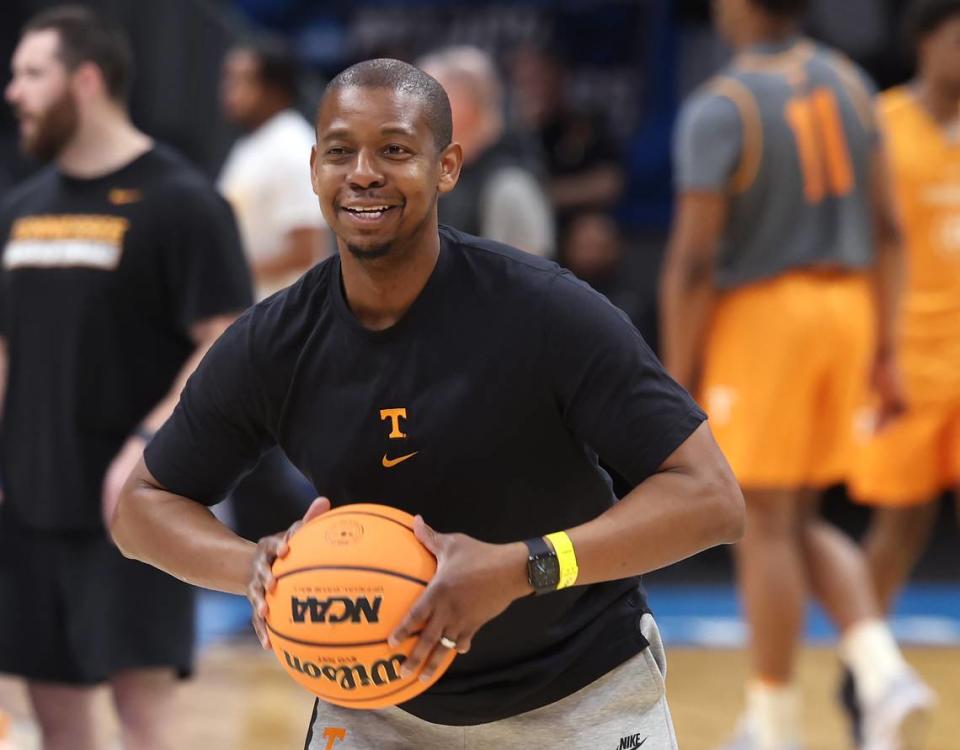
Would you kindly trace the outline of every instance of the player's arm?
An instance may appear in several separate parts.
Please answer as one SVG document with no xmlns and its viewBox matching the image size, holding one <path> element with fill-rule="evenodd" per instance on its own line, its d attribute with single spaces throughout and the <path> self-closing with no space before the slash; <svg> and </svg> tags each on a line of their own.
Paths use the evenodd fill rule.
<svg viewBox="0 0 960 750">
<path fill-rule="evenodd" d="M 286 282 L 293 274 L 300 275 L 330 253 L 329 231 L 322 219 L 316 197 L 312 191 L 307 153 L 302 155 L 297 148 L 291 146 L 292 152 L 279 154 L 266 174 L 262 175 L 271 196 L 271 221 L 282 235 L 279 247 L 271 248 L 272 252 L 251 261 L 251 270 L 256 283 L 270 285 L 276 281 Z"/>
<path fill-rule="evenodd" d="M 289 537 L 304 523 L 330 509 L 328 498 L 316 498 L 303 517 L 285 531 L 261 539 L 255 544 L 239 536 L 226 526 L 203 504 L 168 490 L 154 477 L 141 458 L 123 488 L 118 510 L 113 518 L 111 530 L 115 542 L 125 556 L 151 565 L 185 582 L 206 588 L 246 596 L 251 603 L 253 627 L 264 648 L 270 648 L 269 635 L 265 623 L 267 614 L 266 595 L 275 585 L 272 569 L 272 561 L 287 554 Z"/>
<path fill-rule="evenodd" d="M 715 295 L 714 272 L 718 248 L 728 220 L 728 191 L 743 150 L 743 125 L 738 108 L 731 100 L 707 90 L 686 101 L 680 114 L 674 137 L 674 175 L 677 197 L 674 221 L 661 275 L 659 294 L 659 307 L 661 334 L 661 356 L 667 369 L 679 383 L 692 392 L 696 391 L 706 330 L 712 310 Z"/>
<path fill-rule="evenodd" d="M 714 546 L 738 541 L 744 531 L 745 515 L 743 496 L 705 421 L 669 456 L 660 469 L 602 515 L 582 525 L 565 530 L 573 546 L 579 570 L 577 586 L 649 573 Z M 444 649 L 437 647 L 442 636 L 453 640 L 462 654 L 469 650 L 476 631 L 515 600 L 533 593 L 527 578 L 528 547 L 521 541 L 508 544 L 488 544 L 461 534 L 439 534 L 418 516 L 413 527 L 418 538 L 438 559 L 438 575 L 391 636 L 391 643 L 397 644 L 421 630 L 419 640 L 402 670 L 405 675 L 414 673 L 424 661 L 429 676 L 443 659 Z"/>
<path fill-rule="evenodd" d="M 615 163 L 601 163 L 576 174 L 551 177 L 549 188 L 551 201 L 556 209 L 573 209 L 584 206 L 613 206 L 621 195 L 625 184 L 623 168 Z"/>
<path fill-rule="evenodd" d="M 567 531 L 575 549 L 579 568 L 578 585 L 610 580 L 651 572 L 714 546 L 738 541 L 743 532 L 745 520 L 743 497 L 731 470 L 711 433 L 707 423 L 703 422 L 667 459 L 656 472 L 598 518 Z"/>
<path fill-rule="evenodd" d="M 904 284 L 905 264 L 902 237 L 892 195 L 892 185 L 885 148 L 880 144 L 875 150 L 872 162 L 871 179 L 871 191 L 875 244 L 875 259 L 872 273 L 874 290 L 876 329 L 876 346 L 872 374 L 873 386 L 880 400 L 878 419 L 881 425 L 904 409 L 904 398 L 896 354 L 896 334 L 901 294 Z"/>
<path fill-rule="evenodd" d="M 302 273 L 324 257 L 327 240 L 327 230 L 321 227 L 311 226 L 299 226 L 289 230 L 284 238 L 282 247 L 279 252 L 259 260 L 254 260 L 251 268 L 254 278 L 261 282 L 267 283 L 275 279 L 286 279 L 294 273 Z"/>
<path fill-rule="evenodd" d="M 276 415 L 271 406 L 286 382 L 283 364 L 268 352 L 254 354 L 252 311 L 229 328 L 212 346 L 181 393 L 179 405 L 146 450 L 122 488 L 110 529 L 116 543 L 126 557 L 141 560 L 194 585 L 246 595 L 253 606 L 255 630 L 266 648 L 269 642 L 264 622 L 266 614 L 265 592 L 274 585 L 270 564 L 285 553 L 287 541 L 300 522 L 254 544 L 236 535 L 210 512 L 209 507 L 221 500 L 235 483 L 274 443 Z M 319 497 L 306 512 L 301 523 L 329 509 L 329 500 Z M 255 362 L 271 361 L 268 375 L 277 381 L 265 384 Z M 273 342 L 277 336 L 268 333 L 264 338 Z M 270 387 L 274 397 L 265 395 Z"/>
<path fill-rule="evenodd" d="M 166 393 L 141 422 L 140 435 L 131 435 L 108 469 L 103 482 L 102 510 L 105 526 L 109 527 L 121 488 L 138 460 L 146 444 L 145 435 L 155 433 L 172 413 L 186 382 L 210 347 L 252 300 L 249 271 L 244 258 L 236 224 L 228 204 L 212 189 L 202 185 L 171 185 L 167 194 L 158 196 L 158 208 L 163 207 L 173 218 L 163 226 L 168 235 L 156 241 L 157 262 L 170 293 L 167 310 L 171 323 L 192 341 L 194 348 Z"/>
<path fill-rule="evenodd" d="M 115 542 L 125 555 L 146 562 L 179 578 L 198 585 L 235 593 L 243 592 L 250 578 L 250 567 L 256 545 L 235 535 L 208 510 L 222 499 L 243 473 L 253 467 L 273 442 L 261 384 L 253 369 L 251 311 L 216 339 L 182 390 L 174 414 L 164 423 L 123 484 L 110 528 Z"/>
<path fill-rule="evenodd" d="M 166 396 L 148 415 L 141 423 L 148 432 L 156 432 L 170 416 L 189 377 L 195 370 L 211 346 L 235 320 L 240 311 L 229 314 L 214 316 L 190 325 L 190 336 L 195 346 L 194 351 L 182 367 Z"/>
<path fill-rule="evenodd" d="M 245 594 L 257 545 L 240 537 L 219 521 L 205 505 L 167 490 L 148 470 L 141 457 L 121 490 L 116 510 L 112 518 L 111 531 L 114 541 L 125 556 L 150 564 L 188 583 L 235 594 Z"/>
<path fill-rule="evenodd" d="M 671 379 L 624 314 L 581 282 L 559 273 L 544 293 L 542 318 L 545 326 L 542 355 L 544 387 L 550 387 L 564 426 L 635 486 L 629 494 L 604 513 L 573 528 L 544 528 L 542 533 L 567 532 L 580 568 L 575 585 L 618 579 L 649 572 L 715 545 L 736 541 L 742 532 L 744 517 L 743 499 L 730 469 L 710 433 L 705 418 L 690 396 Z M 425 661 L 429 673 L 444 656 L 436 646 L 441 636 L 454 640 L 459 650 L 467 650 L 476 631 L 516 599 L 531 592 L 526 579 L 527 548 L 522 539 L 509 544 L 488 544 L 461 534 L 437 534 L 418 518 L 413 529 L 419 538 L 438 558 L 438 573 L 392 637 L 395 643 L 419 629 L 421 636 L 405 667 L 415 669 Z M 566 496 L 556 502 L 577 503 L 577 497 Z"/>
<path fill-rule="evenodd" d="M 556 210 L 565 211 L 583 208 L 612 208 L 622 196 L 625 184 L 625 159 L 603 118 L 590 117 L 574 126 L 592 132 L 592 136 L 588 136 L 584 156 L 585 167 L 573 173 L 551 176 L 548 184 L 550 201 Z"/>
<path fill-rule="evenodd" d="M 692 392 L 697 388 L 706 333 L 715 297 L 714 273 L 717 249 L 727 221 L 727 197 L 719 192 L 689 192 L 679 195 L 672 231 L 662 269 L 659 294 L 659 308 L 661 335 L 661 355 L 666 368 L 680 384 Z"/>
<path fill-rule="evenodd" d="M 141 423 L 141 430 L 129 436 L 120 452 L 113 460 L 105 475 L 102 497 L 102 509 L 105 525 L 109 526 L 110 519 L 116 507 L 121 488 L 143 451 L 147 443 L 147 436 L 156 432 L 171 415 L 187 380 L 194 371 L 210 347 L 235 319 L 237 314 L 212 316 L 190 326 L 190 336 L 196 348 L 181 368 L 165 397 L 155 406 Z"/>
</svg>

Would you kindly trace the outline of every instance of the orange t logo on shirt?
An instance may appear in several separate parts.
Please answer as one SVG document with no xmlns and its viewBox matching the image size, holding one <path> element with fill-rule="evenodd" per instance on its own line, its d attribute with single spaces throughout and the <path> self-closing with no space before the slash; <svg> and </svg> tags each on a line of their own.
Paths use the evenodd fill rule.
<svg viewBox="0 0 960 750">
<path fill-rule="evenodd" d="M 333 750 L 334 746 L 338 740 L 344 740 L 348 731 L 344 728 L 334 727 L 326 727 L 323 733 L 323 738 L 328 740 L 325 750 Z"/>
</svg>

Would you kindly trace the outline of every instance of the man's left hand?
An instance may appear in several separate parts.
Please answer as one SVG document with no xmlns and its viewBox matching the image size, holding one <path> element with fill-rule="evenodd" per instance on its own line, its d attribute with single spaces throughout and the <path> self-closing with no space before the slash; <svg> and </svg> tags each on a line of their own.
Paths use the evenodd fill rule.
<svg viewBox="0 0 960 750">
<path fill-rule="evenodd" d="M 102 487 L 102 516 L 105 528 L 109 530 L 111 520 L 118 504 L 120 493 L 126 481 L 141 457 L 147 442 L 140 436 L 132 436 L 127 439 L 120 451 L 111 463 L 106 473 Z"/>
<path fill-rule="evenodd" d="M 871 373 L 871 384 L 876 394 L 878 403 L 875 430 L 879 432 L 893 420 L 901 416 L 906 409 L 906 402 L 905 389 L 897 357 L 891 352 L 880 352 L 875 355 Z"/>
<path fill-rule="evenodd" d="M 489 544 L 460 533 L 447 534 L 437 533 L 418 515 L 414 522 L 414 532 L 419 541 L 438 559 L 437 571 L 424 592 L 389 638 L 390 645 L 395 647 L 419 631 L 419 638 L 409 658 L 404 663 L 400 673 L 408 677 L 425 664 L 421 679 L 427 681 L 450 651 L 440 638 L 454 642 L 457 653 L 465 654 L 470 650 L 472 639 L 480 627 L 504 611 L 511 602 L 531 591 L 526 578 L 527 548 L 522 542 L 511 544 Z"/>
</svg>

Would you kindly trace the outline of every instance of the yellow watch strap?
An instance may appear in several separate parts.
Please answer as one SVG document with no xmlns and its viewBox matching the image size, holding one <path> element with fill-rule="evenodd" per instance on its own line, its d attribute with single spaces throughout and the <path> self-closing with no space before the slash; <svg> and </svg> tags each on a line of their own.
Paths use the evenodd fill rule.
<svg viewBox="0 0 960 750">
<path fill-rule="evenodd" d="M 559 582 L 557 586 L 557 590 L 572 586 L 576 583 L 579 572 L 576 556 L 572 542 L 566 532 L 561 531 L 549 534 L 545 537 L 551 544 L 557 556 L 559 565 Z"/>
</svg>

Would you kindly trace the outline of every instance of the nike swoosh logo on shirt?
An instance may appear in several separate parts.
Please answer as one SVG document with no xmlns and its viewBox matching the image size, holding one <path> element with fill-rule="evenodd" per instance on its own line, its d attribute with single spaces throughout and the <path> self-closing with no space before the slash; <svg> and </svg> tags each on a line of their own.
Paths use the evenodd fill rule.
<svg viewBox="0 0 960 750">
<path fill-rule="evenodd" d="M 114 205 L 125 205 L 138 202 L 142 199 L 142 194 L 140 190 L 134 189 L 130 189 L 114 188 L 108 192 L 108 201 Z"/>
<path fill-rule="evenodd" d="M 391 468 L 399 464 L 416 455 L 419 452 L 415 452 L 392 459 L 388 458 L 385 453 L 382 458 L 382 466 L 385 468 Z"/>
</svg>

